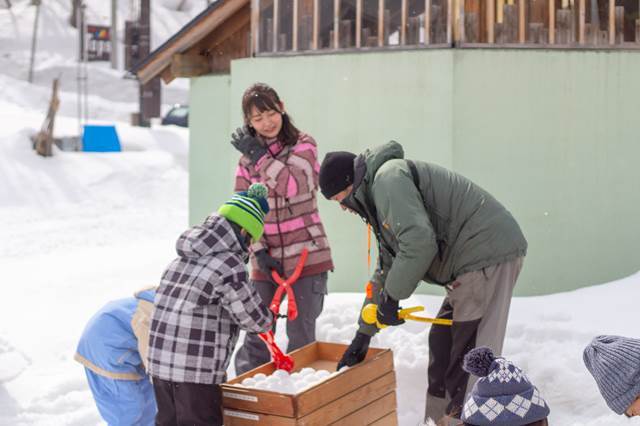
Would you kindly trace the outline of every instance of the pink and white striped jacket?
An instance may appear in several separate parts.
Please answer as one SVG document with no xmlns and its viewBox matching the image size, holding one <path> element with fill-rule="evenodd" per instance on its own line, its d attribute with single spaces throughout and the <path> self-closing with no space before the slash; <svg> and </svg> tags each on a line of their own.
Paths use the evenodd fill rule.
<svg viewBox="0 0 640 426">
<path fill-rule="evenodd" d="M 318 187 L 319 164 L 317 158 L 317 146 L 312 137 L 301 132 L 295 146 L 284 146 L 276 139 L 267 141 L 268 152 L 254 167 L 244 155 L 240 158 L 235 181 L 235 191 L 246 191 L 252 183 L 261 182 L 269 188 L 268 202 L 271 210 L 265 217 L 264 235 L 260 241 L 251 245 L 252 252 L 267 248 L 272 257 L 282 262 L 287 276 L 293 272 L 303 248 L 307 247 L 309 254 L 301 276 L 314 275 L 334 269 L 328 241 L 318 212 L 316 195 Z M 261 272 L 253 255 L 251 279 L 264 281 L 270 279 Z"/>
</svg>

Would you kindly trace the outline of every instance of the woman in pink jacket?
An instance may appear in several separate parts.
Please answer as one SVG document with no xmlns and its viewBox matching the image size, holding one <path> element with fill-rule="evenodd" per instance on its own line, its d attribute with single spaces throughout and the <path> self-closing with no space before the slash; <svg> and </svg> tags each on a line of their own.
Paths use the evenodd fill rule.
<svg viewBox="0 0 640 426">
<path fill-rule="evenodd" d="M 297 129 L 286 112 L 283 103 L 274 89 L 265 84 L 257 83 L 248 88 L 243 95 L 242 104 L 245 126 L 233 133 L 231 143 L 241 154 L 235 180 L 235 191 L 245 191 L 252 183 L 261 182 L 269 188 L 268 202 L 271 210 L 265 218 L 264 237 L 251 247 L 252 280 L 264 303 L 270 304 L 277 287 L 271 278 L 271 270 L 275 270 L 285 277 L 291 275 L 304 248 L 308 249 L 308 256 L 300 278 L 292 287 L 298 307 L 298 316 L 294 321 L 287 319 L 288 353 L 315 340 L 315 323 L 323 308 L 324 297 L 327 293 L 327 274 L 333 267 L 329 245 L 317 208 L 317 197 L 319 164 L 317 158 L 317 147 L 313 138 Z M 236 374 L 241 374 L 269 361 L 270 356 L 263 342 L 256 335 L 247 335 L 235 359 Z"/>
</svg>

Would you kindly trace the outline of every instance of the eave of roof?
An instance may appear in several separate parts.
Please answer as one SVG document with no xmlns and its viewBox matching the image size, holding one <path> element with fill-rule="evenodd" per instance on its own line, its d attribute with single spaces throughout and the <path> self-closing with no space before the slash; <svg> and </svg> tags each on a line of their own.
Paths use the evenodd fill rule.
<svg viewBox="0 0 640 426">
<path fill-rule="evenodd" d="M 129 75 L 136 76 L 138 79 L 148 81 L 152 78 L 160 74 L 166 67 L 170 65 L 171 56 L 175 53 L 181 53 L 201 40 L 208 34 L 220 25 L 225 20 L 216 21 L 212 16 L 218 12 L 221 14 L 228 13 L 226 18 L 234 13 L 247 3 L 250 0 L 217 0 L 209 6 L 166 41 L 147 56 L 128 70 Z M 198 35 L 194 36 L 190 33 L 195 30 L 201 25 L 205 25 L 208 21 L 212 27 Z M 152 70 L 150 76 L 145 74 L 145 69 L 159 61 L 163 62 Z M 180 42 L 184 40 L 191 35 L 192 39 L 181 44 Z M 144 78 L 140 78 L 142 74 Z"/>
</svg>

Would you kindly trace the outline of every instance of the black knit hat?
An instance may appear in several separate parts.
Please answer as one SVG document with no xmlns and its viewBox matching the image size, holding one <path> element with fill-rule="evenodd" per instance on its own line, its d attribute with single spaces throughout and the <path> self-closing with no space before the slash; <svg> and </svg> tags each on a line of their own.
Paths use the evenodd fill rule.
<svg viewBox="0 0 640 426">
<path fill-rule="evenodd" d="M 352 153 L 344 151 L 328 152 L 321 165 L 319 175 L 319 181 L 320 189 L 325 198 L 329 199 L 345 189 L 354 182 L 354 160 L 357 156 Z"/>
</svg>

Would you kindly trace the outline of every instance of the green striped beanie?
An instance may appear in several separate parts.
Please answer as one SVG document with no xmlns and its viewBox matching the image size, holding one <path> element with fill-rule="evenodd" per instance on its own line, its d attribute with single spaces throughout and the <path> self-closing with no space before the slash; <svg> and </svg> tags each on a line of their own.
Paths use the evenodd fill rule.
<svg viewBox="0 0 640 426">
<path fill-rule="evenodd" d="M 236 193 L 232 198 L 221 206 L 218 211 L 220 215 L 244 228 L 252 237 L 254 241 L 258 241 L 262 236 L 264 228 L 264 217 L 269 211 L 269 206 L 266 198 L 268 194 L 267 188 L 262 183 L 254 183 L 249 187 L 248 191 Z"/>
</svg>

